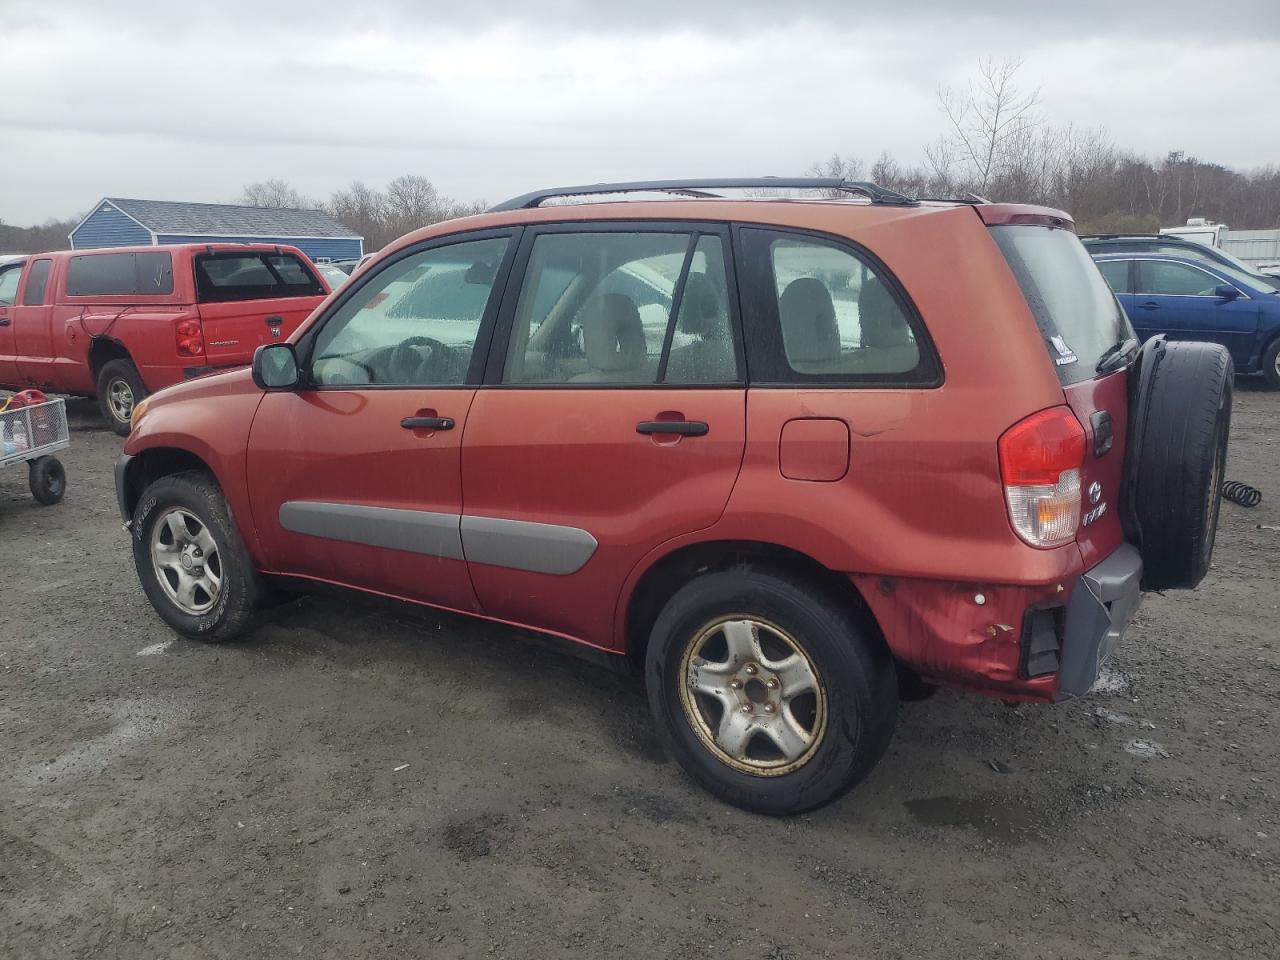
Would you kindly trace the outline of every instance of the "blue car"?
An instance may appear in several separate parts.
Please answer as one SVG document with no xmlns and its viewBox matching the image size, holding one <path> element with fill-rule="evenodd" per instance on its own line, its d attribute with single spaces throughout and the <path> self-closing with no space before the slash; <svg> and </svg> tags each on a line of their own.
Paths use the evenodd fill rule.
<svg viewBox="0 0 1280 960">
<path fill-rule="evenodd" d="M 1280 291 L 1255 279 L 1252 275 L 1223 264 L 1211 264 L 1199 259 L 1147 253 L 1095 254 L 1094 258 L 1102 273 L 1116 293 L 1140 340 L 1164 333 L 1169 339 L 1198 340 L 1220 343 L 1229 350 L 1238 373 L 1262 373 L 1273 387 L 1280 388 Z"/>
</svg>

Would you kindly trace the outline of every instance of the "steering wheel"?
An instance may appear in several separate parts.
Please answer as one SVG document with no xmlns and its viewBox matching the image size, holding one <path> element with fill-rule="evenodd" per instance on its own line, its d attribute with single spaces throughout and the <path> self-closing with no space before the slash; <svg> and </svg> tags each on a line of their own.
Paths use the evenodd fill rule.
<svg viewBox="0 0 1280 960">
<path fill-rule="evenodd" d="M 388 366 L 393 382 L 401 384 L 440 382 L 445 379 L 451 365 L 452 352 L 448 346 L 436 339 L 423 336 L 413 336 L 394 346 L 388 360 Z M 429 348 L 429 352 L 424 356 L 420 348 Z"/>
</svg>

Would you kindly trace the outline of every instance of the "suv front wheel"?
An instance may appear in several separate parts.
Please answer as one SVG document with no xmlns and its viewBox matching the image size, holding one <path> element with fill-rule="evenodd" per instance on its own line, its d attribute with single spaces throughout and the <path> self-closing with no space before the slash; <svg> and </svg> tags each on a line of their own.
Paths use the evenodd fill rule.
<svg viewBox="0 0 1280 960">
<path fill-rule="evenodd" d="M 670 751 L 696 781 L 727 802 L 758 813 L 781 815 L 807 811 L 836 799 L 861 780 L 882 755 L 894 730 L 898 700 L 893 662 L 871 631 L 846 607 L 804 581 L 763 569 L 745 567 L 700 576 L 677 592 L 658 616 L 647 651 L 646 678 L 652 713 Z"/>
<path fill-rule="evenodd" d="M 262 597 L 262 585 L 232 520 L 221 492 L 210 476 L 200 471 L 189 471 L 160 478 L 145 489 L 135 510 L 131 527 L 134 564 L 147 597 L 161 617 L 178 633 L 193 639 L 215 642 L 231 639 L 241 633 Z"/>
</svg>

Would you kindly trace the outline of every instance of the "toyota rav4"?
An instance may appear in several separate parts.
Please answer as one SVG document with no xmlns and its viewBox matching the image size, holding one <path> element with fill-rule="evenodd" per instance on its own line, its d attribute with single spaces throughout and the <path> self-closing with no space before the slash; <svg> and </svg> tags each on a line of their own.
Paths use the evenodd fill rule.
<svg viewBox="0 0 1280 960">
<path fill-rule="evenodd" d="M 140 583 L 161 617 L 181 635 L 216 642 L 237 636 L 274 585 L 333 584 L 533 629 L 643 670 L 656 726 L 687 773 L 720 797 L 754 811 L 792 814 L 835 799 L 863 777 L 887 748 L 900 699 L 943 684 L 1009 700 L 1053 701 L 1087 693 L 1145 590 L 1196 586 L 1211 561 L 1231 406 L 1231 363 L 1220 345 L 1152 340 L 1140 349 L 1126 316 L 1061 211 L 1005 204 L 918 201 L 873 185 L 835 180 L 769 179 L 598 185 L 542 191 L 403 237 L 357 273 L 286 340 L 259 348 L 251 368 L 165 388 L 137 405 L 116 481 Z M 827 199 L 723 198 L 721 188 L 822 189 Z"/>
</svg>

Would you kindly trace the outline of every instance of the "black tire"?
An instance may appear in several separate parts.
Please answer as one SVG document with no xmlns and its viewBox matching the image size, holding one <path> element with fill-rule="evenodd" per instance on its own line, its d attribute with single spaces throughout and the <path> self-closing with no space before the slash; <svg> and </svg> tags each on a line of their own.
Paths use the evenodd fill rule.
<svg viewBox="0 0 1280 960">
<path fill-rule="evenodd" d="M 263 592 L 261 579 L 247 553 L 218 486 L 208 474 L 201 471 L 189 471 L 159 478 L 145 489 L 135 510 L 131 527 L 133 555 L 138 577 L 149 600 L 163 620 L 178 633 L 188 638 L 210 642 L 228 641 L 241 634 L 259 606 Z M 220 588 L 209 609 L 196 613 L 185 612 L 160 583 L 161 574 L 151 560 L 152 537 L 156 527 L 173 509 L 180 509 L 193 516 L 208 532 L 217 548 Z"/>
<path fill-rule="evenodd" d="M 657 617 L 646 652 L 646 685 L 655 723 L 670 752 L 693 779 L 725 802 L 759 814 L 782 815 L 801 813 L 833 801 L 857 784 L 883 755 L 896 724 L 898 696 L 893 662 L 873 627 L 846 604 L 804 580 L 770 569 L 747 566 L 699 576 L 677 591 Z M 745 772 L 722 758 L 703 738 L 685 703 L 696 698 L 683 690 L 692 677 L 681 670 L 687 652 L 718 620 L 738 617 L 757 619 L 784 629 L 806 657 L 825 692 L 825 721 L 801 764 L 772 774 Z"/>
<path fill-rule="evenodd" d="M 99 372 L 97 383 L 97 392 L 100 411 L 107 425 L 120 436 L 128 436 L 130 429 L 130 418 L 124 415 L 146 396 L 148 392 L 134 364 L 128 359 L 115 359 L 106 363 Z M 117 400 L 113 403 L 113 397 L 118 397 L 125 389 L 130 400 L 126 406 Z"/>
<path fill-rule="evenodd" d="M 1262 358 L 1262 372 L 1265 379 L 1270 386 L 1275 389 L 1280 389 L 1280 337 L 1276 337 L 1264 350 Z"/>
<path fill-rule="evenodd" d="M 41 504 L 47 506 L 56 504 L 64 497 L 66 481 L 65 468 L 59 459 L 53 456 L 41 456 L 29 462 L 29 488 L 35 500 Z"/>
<path fill-rule="evenodd" d="M 1230 354 L 1221 345 L 1186 341 L 1167 342 L 1151 376 L 1147 396 L 1140 401 L 1145 421 L 1138 433 L 1141 445 L 1134 459 L 1133 508 L 1140 532 L 1144 588 L 1151 590 L 1194 588 L 1204 578 L 1210 566 L 1218 521 L 1232 406 L 1233 370 Z"/>
</svg>

